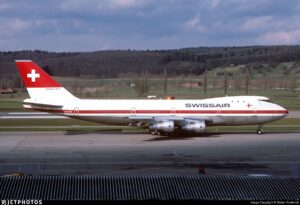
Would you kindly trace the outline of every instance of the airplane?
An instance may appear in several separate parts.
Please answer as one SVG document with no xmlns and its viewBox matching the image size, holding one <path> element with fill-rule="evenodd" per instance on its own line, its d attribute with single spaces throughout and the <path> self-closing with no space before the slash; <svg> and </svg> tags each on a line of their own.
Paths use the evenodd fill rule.
<svg viewBox="0 0 300 205">
<path fill-rule="evenodd" d="M 113 125 L 119 125 L 138 126 L 147 129 L 152 135 L 171 135 L 182 132 L 197 134 L 205 132 L 207 126 L 227 126 L 250 125 L 258 125 L 257 134 L 263 134 L 262 126 L 263 124 L 281 119 L 288 115 L 288 111 L 284 108 L 276 104 L 271 102 L 269 98 L 261 96 L 233 96 L 219 97 L 199 100 L 195 99 L 182 99 L 178 100 L 154 99 L 81 99 L 76 97 L 69 92 L 31 60 L 15 60 L 16 64 L 29 94 L 30 98 L 23 101 L 23 106 L 29 109 L 46 112 L 53 114 L 66 116 L 72 118 Z"/>
</svg>

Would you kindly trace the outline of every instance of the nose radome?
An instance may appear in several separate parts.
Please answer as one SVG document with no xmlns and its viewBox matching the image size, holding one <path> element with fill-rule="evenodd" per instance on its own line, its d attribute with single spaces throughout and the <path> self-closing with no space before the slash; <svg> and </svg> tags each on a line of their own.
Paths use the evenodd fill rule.
<svg viewBox="0 0 300 205">
<path fill-rule="evenodd" d="M 287 116 L 289 112 L 288 111 L 288 110 L 281 106 L 277 104 L 273 104 L 274 108 L 279 111 L 278 114 L 280 114 L 280 118 L 283 118 Z"/>
<path fill-rule="evenodd" d="M 286 116 L 290 113 L 289 112 L 287 109 L 283 108 L 285 112 L 285 116 Z"/>
<path fill-rule="evenodd" d="M 279 106 L 281 111 L 282 111 L 282 114 L 284 117 L 288 115 L 289 114 L 288 110 L 281 106 Z"/>
</svg>

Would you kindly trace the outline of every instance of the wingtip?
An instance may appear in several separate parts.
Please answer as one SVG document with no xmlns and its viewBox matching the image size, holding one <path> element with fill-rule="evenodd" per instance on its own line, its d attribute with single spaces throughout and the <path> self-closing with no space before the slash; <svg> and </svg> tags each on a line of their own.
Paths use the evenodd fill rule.
<svg viewBox="0 0 300 205">
<path fill-rule="evenodd" d="M 15 60 L 15 62 L 32 62 L 32 60 Z"/>
</svg>

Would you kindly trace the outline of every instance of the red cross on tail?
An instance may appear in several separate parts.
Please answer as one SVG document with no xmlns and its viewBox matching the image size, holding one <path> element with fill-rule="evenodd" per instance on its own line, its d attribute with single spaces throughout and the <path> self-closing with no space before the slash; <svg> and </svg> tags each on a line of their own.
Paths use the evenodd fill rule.
<svg viewBox="0 0 300 205">
<path fill-rule="evenodd" d="M 16 63 L 19 70 L 22 78 L 24 81 L 26 87 L 29 88 L 37 88 L 56 87 L 61 87 L 61 85 L 52 78 L 36 64 L 30 60 L 16 60 Z"/>
</svg>

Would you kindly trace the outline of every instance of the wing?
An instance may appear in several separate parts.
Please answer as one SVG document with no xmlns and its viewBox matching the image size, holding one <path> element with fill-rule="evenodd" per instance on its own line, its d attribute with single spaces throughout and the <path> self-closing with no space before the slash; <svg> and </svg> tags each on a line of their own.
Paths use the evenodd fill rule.
<svg viewBox="0 0 300 205">
<path fill-rule="evenodd" d="M 174 121 L 175 124 L 179 126 L 183 126 L 188 123 L 193 122 L 201 122 L 205 121 L 206 122 L 210 122 L 211 120 L 211 118 L 207 117 L 189 117 L 171 116 L 161 116 L 157 117 L 151 116 L 130 116 L 129 119 L 130 119 L 132 123 L 138 124 L 151 125 L 157 122 L 168 121 Z"/>
</svg>

